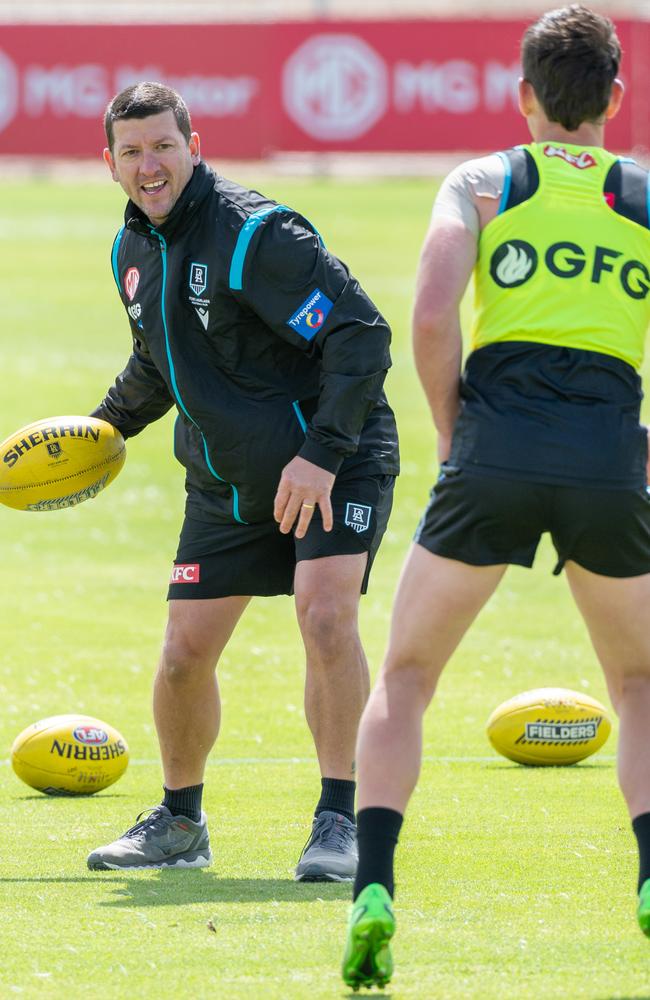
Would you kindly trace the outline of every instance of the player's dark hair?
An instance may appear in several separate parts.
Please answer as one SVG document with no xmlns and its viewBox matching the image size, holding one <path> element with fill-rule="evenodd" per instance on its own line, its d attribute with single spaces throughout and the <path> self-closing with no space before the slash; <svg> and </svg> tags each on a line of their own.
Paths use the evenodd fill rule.
<svg viewBox="0 0 650 1000">
<path fill-rule="evenodd" d="M 191 136 L 191 122 L 187 107 L 180 94 L 165 85 L 155 82 L 142 82 L 126 88 L 116 95 L 109 104 L 104 115 L 104 125 L 108 146 L 112 152 L 114 141 L 113 125 L 115 121 L 131 119 L 140 119 L 159 114 L 169 110 L 173 111 L 178 127 L 188 144 Z"/>
<path fill-rule="evenodd" d="M 547 12 L 528 28 L 523 37 L 521 49 L 524 78 L 532 85 L 537 98 L 549 120 L 560 123 L 567 131 L 575 131 L 584 121 L 595 122 L 602 117 L 609 103 L 613 81 L 616 77 L 621 57 L 621 48 L 612 21 L 577 3 L 567 7 Z"/>
</svg>

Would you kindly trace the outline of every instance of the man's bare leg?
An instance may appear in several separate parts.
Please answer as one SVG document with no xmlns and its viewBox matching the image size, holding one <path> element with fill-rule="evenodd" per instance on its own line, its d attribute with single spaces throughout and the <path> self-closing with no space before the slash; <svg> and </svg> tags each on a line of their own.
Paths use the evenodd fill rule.
<svg viewBox="0 0 650 1000">
<path fill-rule="evenodd" d="M 176 789 L 201 783 L 207 757 L 218 735 L 220 720 L 220 700 L 215 668 L 219 658 L 249 601 L 250 597 L 228 597 L 219 599 L 170 601 L 167 627 L 161 656 L 154 684 L 153 703 L 155 720 L 159 741 L 166 789 Z"/>
<path fill-rule="evenodd" d="M 308 881 L 350 880 L 354 875 L 357 860 L 354 824 L 355 765 L 354 753 L 359 720 L 369 691 L 368 667 L 358 631 L 358 606 L 368 556 L 364 553 L 325 557 L 298 562 L 295 578 L 296 609 L 306 654 L 305 713 L 315 744 L 321 775 L 321 792 L 311 837 L 303 852 L 296 871 L 296 879 Z"/>
<path fill-rule="evenodd" d="M 573 562 L 567 562 L 566 572 L 576 602 L 584 618 L 607 681 L 611 699 L 620 721 L 618 752 L 618 777 L 637 839 L 640 858 L 638 888 L 649 885 L 641 894 L 639 920 L 642 930 L 650 937 L 650 629 L 648 625 L 648 612 L 650 608 L 650 574 L 629 578 L 611 578 L 592 573 Z"/>
</svg>

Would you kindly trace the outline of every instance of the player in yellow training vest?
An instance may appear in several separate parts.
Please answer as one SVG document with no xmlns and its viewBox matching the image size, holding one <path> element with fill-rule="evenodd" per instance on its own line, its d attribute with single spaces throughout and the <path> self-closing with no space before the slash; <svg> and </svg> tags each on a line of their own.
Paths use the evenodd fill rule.
<svg viewBox="0 0 650 1000">
<path fill-rule="evenodd" d="M 387 984 L 393 971 L 389 943 L 393 930 L 393 856 L 405 809 L 417 781 L 421 755 L 421 722 L 444 666 L 511 563 L 531 567 L 541 534 L 549 532 L 579 609 L 586 622 L 620 720 L 619 777 L 640 849 L 638 923 L 650 935 L 650 629 L 650 502 L 647 491 L 647 432 L 639 421 L 641 389 L 638 371 L 650 315 L 650 185 L 647 171 L 602 149 L 605 122 L 618 112 L 624 89 L 617 76 L 621 51 L 612 22 L 576 4 L 542 16 L 524 35 L 519 99 L 533 142 L 461 165 L 443 182 L 420 261 L 413 321 L 415 360 L 437 429 L 441 472 L 400 578 L 387 657 L 362 719 L 357 748 L 359 865 L 343 963 L 343 979 L 352 987 Z M 473 271 L 475 294 L 472 348 L 461 377 L 460 302 Z"/>
</svg>

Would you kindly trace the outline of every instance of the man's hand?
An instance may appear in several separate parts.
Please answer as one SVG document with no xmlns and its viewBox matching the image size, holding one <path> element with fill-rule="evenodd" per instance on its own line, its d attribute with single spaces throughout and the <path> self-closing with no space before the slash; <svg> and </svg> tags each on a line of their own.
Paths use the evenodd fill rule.
<svg viewBox="0 0 650 1000">
<path fill-rule="evenodd" d="M 280 527 L 280 531 L 285 534 L 289 533 L 298 518 L 295 536 L 300 539 L 305 535 L 317 503 L 320 509 L 324 530 L 331 531 L 333 524 L 333 517 L 330 499 L 330 495 L 335 479 L 334 474 L 300 457 L 296 456 L 283 470 L 274 503 L 274 516 Z"/>
</svg>

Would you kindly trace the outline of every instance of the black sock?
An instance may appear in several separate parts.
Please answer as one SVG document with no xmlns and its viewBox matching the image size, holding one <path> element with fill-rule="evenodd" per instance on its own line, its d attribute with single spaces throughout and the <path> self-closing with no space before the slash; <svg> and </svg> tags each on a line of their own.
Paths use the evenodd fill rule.
<svg viewBox="0 0 650 1000">
<path fill-rule="evenodd" d="M 650 811 L 636 817 L 632 822 L 632 827 L 637 839 L 639 854 L 639 873 L 638 890 L 639 892 L 644 882 L 650 878 Z"/>
<path fill-rule="evenodd" d="M 167 807 L 174 816 L 180 815 L 185 816 L 195 822 L 199 822 L 201 818 L 201 807 L 203 784 L 177 789 L 169 789 L 164 786 L 164 798 L 162 804 Z"/>
<path fill-rule="evenodd" d="M 344 816 L 354 823 L 354 799 L 356 787 L 355 781 L 341 779 L 321 778 L 321 796 L 315 811 L 315 817 L 325 810 L 336 812 Z"/>
<path fill-rule="evenodd" d="M 378 883 L 384 886 L 392 897 L 394 892 L 393 858 L 403 820 L 403 815 L 392 809 L 376 807 L 361 809 L 357 816 L 357 836 L 359 851 L 359 863 L 354 886 L 353 899 L 369 884 Z"/>
</svg>

